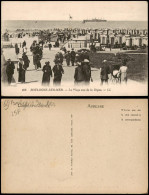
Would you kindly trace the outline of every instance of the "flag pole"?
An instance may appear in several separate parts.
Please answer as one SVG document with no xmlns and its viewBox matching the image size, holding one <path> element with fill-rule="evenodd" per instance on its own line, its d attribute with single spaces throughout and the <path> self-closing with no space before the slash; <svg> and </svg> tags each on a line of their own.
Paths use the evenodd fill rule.
<svg viewBox="0 0 149 195">
<path fill-rule="evenodd" d="M 70 25 L 71 23 L 70 22 L 72 18 L 72 17 L 69 13 L 69 30 L 71 26 Z"/>
</svg>

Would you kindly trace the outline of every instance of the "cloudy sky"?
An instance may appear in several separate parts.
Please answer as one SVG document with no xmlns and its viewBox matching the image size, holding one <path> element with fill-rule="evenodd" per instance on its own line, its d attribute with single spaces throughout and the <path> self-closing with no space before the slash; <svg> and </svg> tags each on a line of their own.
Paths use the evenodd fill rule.
<svg viewBox="0 0 149 195">
<path fill-rule="evenodd" d="M 69 20 L 69 13 L 73 18 L 73 20 L 79 20 L 95 18 L 103 18 L 109 20 L 114 20 L 143 21 L 147 21 L 148 15 L 148 6 L 147 1 L 85 1 L 48 1 L 13 1 L 2 1 L 2 20 Z"/>
</svg>

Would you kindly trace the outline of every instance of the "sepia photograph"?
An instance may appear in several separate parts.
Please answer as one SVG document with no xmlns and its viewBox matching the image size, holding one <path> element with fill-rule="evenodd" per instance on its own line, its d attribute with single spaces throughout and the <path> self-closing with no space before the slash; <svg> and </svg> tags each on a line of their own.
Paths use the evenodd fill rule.
<svg viewBox="0 0 149 195">
<path fill-rule="evenodd" d="M 1 96 L 144 96 L 148 95 L 148 5 L 147 1 L 21 1 L 1 1 L 1 9 L 2 13 L 1 24 L 1 85 L 2 89 Z"/>
<path fill-rule="evenodd" d="M 95 99 L 61 99 L 53 99 L 49 98 L 35 99 L 34 98 L 28 99 L 18 98 L 12 99 L 4 98 L 1 102 L 2 123 L 1 140 L 1 192 L 5 194 L 15 193 L 36 194 L 93 194 L 148 194 L 148 99 Z"/>
</svg>

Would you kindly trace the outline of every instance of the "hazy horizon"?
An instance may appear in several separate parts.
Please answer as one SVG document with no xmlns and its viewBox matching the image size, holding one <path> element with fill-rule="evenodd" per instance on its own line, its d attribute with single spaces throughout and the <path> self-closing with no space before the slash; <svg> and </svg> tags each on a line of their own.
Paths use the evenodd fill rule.
<svg viewBox="0 0 149 195">
<path fill-rule="evenodd" d="M 59 19 L 55 20 L 48 20 L 50 19 L 46 20 L 45 19 L 43 20 L 34 20 L 24 19 L 26 20 L 22 19 L 22 20 L 19 19 L 15 20 L 17 19 L 13 20 L 9 19 L 10 20 L 1 20 L 4 21 L 83 21 L 81 20 L 68 20 L 70 19 L 66 20 L 57 20 Z M 149 22 L 146 20 L 106 20 L 109 21 L 127 21 L 131 22 L 135 21 L 136 23 L 136 21 L 143 22 Z M 89 19 L 95 19 L 93 18 L 85 18 L 82 20 Z M 96 19 L 102 19 L 97 17 L 96 17 Z M 105 18 L 104 18 L 105 20 L 107 19 Z"/>
<path fill-rule="evenodd" d="M 2 23 L 2 29 L 14 29 L 12 30 L 19 29 L 48 29 L 61 28 L 59 29 L 69 28 L 92 29 L 97 29 L 105 28 L 114 29 L 118 28 L 125 29 L 148 29 L 148 23 L 145 21 L 116 21 L 98 22 L 85 22 L 84 24 L 82 20 L 75 21 L 75 20 L 70 21 L 68 20 L 3 20 Z"/>
<path fill-rule="evenodd" d="M 2 1 L 2 20 L 34 20 L 39 21 L 37 20 L 50 21 L 48 20 L 55 21 L 68 21 L 71 14 L 73 21 L 81 21 L 85 19 L 99 18 L 103 18 L 109 21 L 148 21 L 148 5 L 146 1 Z"/>
</svg>

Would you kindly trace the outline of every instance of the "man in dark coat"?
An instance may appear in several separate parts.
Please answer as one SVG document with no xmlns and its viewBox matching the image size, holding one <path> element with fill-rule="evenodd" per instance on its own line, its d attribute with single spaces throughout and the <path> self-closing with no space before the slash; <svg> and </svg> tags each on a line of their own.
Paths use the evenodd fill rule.
<svg viewBox="0 0 149 195">
<path fill-rule="evenodd" d="M 61 63 L 59 63 L 55 64 L 55 66 L 53 68 L 54 77 L 53 82 L 54 85 L 60 85 L 61 84 L 62 74 L 64 74 L 64 72 L 63 67 L 59 64 Z"/>
<path fill-rule="evenodd" d="M 39 53 L 41 60 L 43 56 L 43 52 L 41 47 L 39 47 L 38 53 L 38 55 Z"/>
<path fill-rule="evenodd" d="M 18 67 L 17 66 L 18 76 L 18 82 L 25 83 L 25 74 L 26 70 L 24 66 L 24 63 L 22 58 L 19 58 Z"/>
<path fill-rule="evenodd" d="M 101 84 L 105 83 L 103 82 L 108 83 L 108 74 L 110 74 L 110 68 L 107 63 L 107 60 L 103 60 L 103 64 L 101 68 L 100 69 Z"/>
<path fill-rule="evenodd" d="M 8 58 L 7 63 L 6 72 L 8 81 L 8 85 L 10 85 L 12 81 L 12 75 L 13 77 L 15 67 L 13 62 L 9 59 Z"/>
<path fill-rule="evenodd" d="M 42 85 L 47 86 L 49 86 L 50 80 L 50 75 L 52 78 L 52 72 L 49 60 L 48 62 L 45 62 L 45 65 L 44 65 L 42 70 L 43 72 Z"/>
<path fill-rule="evenodd" d="M 30 59 L 29 61 L 28 57 L 25 52 L 24 52 L 22 56 L 22 58 L 24 63 L 24 67 L 27 71 L 28 66 L 29 68 Z"/>
<path fill-rule="evenodd" d="M 38 43 L 36 47 L 36 52 L 34 53 L 39 54 L 40 58 L 41 61 L 43 53 L 41 48 Z"/>
<path fill-rule="evenodd" d="M 71 54 L 71 60 L 72 66 L 74 66 L 75 58 L 76 53 L 75 53 L 74 49 L 72 49 Z"/>
<path fill-rule="evenodd" d="M 17 56 L 19 53 L 19 48 L 17 42 L 15 45 L 15 52 Z"/>
<path fill-rule="evenodd" d="M 65 47 L 63 47 L 63 50 L 66 55 L 66 53 L 67 51 Z"/>
<path fill-rule="evenodd" d="M 67 66 L 70 66 L 70 62 L 71 56 L 69 51 L 67 51 L 67 53 L 65 55 L 66 62 Z"/>
<path fill-rule="evenodd" d="M 83 71 L 82 63 L 81 62 L 77 62 L 78 67 L 76 69 L 75 67 L 74 81 L 76 85 L 83 85 L 85 80 L 85 77 Z"/>
<path fill-rule="evenodd" d="M 52 45 L 49 41 L 48 47 L 49 45 L 49 50 L 51 50 L 52 46 Z"/>
<path fill-rule="evenodd" d="M 58 39 L 55 43 L 54 47 L 59 47 L 59 42 Z"/>
<path fill-rule="evenodd" d="M 59 54 L 60 63 L 63 64 L 63 55 L 60 51 Z"/>
<path fill-rule="evenodd" d="M 32 45 L 30 47 L 30 51 L 33 53 L 36 47 L 36 41 L 33 41 Z"/>
<path fill-rule="evenodd" d="M 22 48 L 26 46 L 26 41 L 24 40 L 22 44 Z"/>
<path fill-rule="evenodd" d="M 89 62 L 89 60 L 88 59 L 84 59 L 83 66 L 83 71 L 85 79 L 85 84 L 89 84 L 91 79 L 91 68 Z"/>
<path fill-rule="evenodd" d="M 39 54 L 37 53 L 35 56 L 35 68 L 36 70 L 40 68 L 41 68 L 41 61 L 40 63 L 41 58 Z"/>
</svg>

